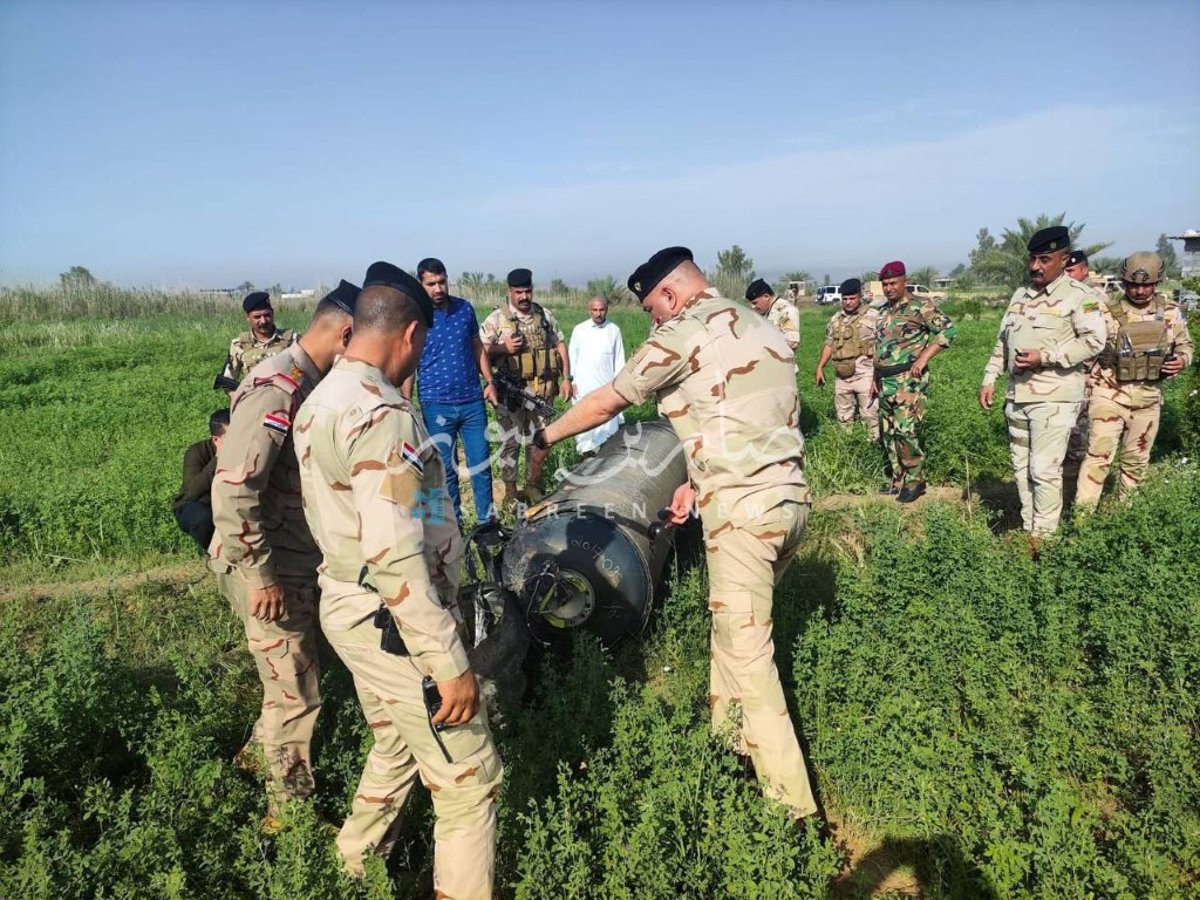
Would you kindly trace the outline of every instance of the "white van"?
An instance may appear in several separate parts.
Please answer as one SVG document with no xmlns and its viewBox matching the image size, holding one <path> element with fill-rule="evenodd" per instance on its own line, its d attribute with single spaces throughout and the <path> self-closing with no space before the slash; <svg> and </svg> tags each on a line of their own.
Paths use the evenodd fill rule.
<svg viewBox="0 0 1200 900">
<path fill-rule="evenodd" d="M 840 292 L 840 286 L 836 285 L 827 285 L 818 288 L 815 298 L 816 303 L 820 305 L 840 304 L 842 299 Z"/>
</svg>

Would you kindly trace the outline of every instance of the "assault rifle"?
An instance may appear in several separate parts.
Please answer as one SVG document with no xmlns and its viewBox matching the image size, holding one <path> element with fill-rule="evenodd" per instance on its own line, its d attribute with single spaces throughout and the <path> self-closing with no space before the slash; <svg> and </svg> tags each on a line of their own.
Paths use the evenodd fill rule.
<svg viewBox="0 0 1200 900">
<path fill-rule="evenodd" d="M 235 380 L 226 376 L 225 373 L 231 364 L 231 356 L 228 354 L 225 362 L 220 372 L 216 377 L 213 384 L 213 388 L 231 392 L 238 389 L 239 383 Z"/>
<path fill-rule="evenodd" d="M 537 413 L 546 417 L 553 418 L 558 414 L 552 403 L 545 400 L 523 386 L 522 382 L 509 375 L 493 371 L 493 383 L 497 389 L 498 399 L 506 408 L 513 412 L 523 408 L 528 411 Z"/>
</svg>

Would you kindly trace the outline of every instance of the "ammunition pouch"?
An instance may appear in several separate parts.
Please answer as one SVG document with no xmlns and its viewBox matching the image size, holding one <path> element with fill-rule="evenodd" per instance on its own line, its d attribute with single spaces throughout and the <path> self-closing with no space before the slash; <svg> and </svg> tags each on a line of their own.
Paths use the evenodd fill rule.
<svg viewBox="0 0 1200 900">
<path fill-rule="evenodd" d="M 841 378 L 850 378 L 856 373 L 858 357 L 874 357 L 873 347 L 861 337 L 861 314 L 842 321 L 833 335 L 833 354 L 832 359 L 836 375 Z"/>
<path fill-rule="evenodd" d="M 1100 364 L 1114 371 L 1118 382 L 1157 381 L 1162 379 L 1161 367 L 1170 355 L 1169 346 L 1170 339 L 1169 330 L 1163 319 L 1163 305 L 1155 300 L 1155 318 L 1136 322 L 1129 321 L 1126 311 L 1117 304 L 1110 304 L 1110 311 L 1117 320 L 1120 326 L 1115 339 L 1110 339 L 1100 357 Z"/>
<path fill-rule="evenodd" d="M 517 354 L 501 357 L 498 368 L 505 374 L 523 382 L 539 380 L 546 382 L 556 382 L 562 375 L 562 362 L 557 349 L 552 344 L 551 338 L 552 334 L 548 318 L 540 305 L 534 303 L 531 312 L 540 319 L 540 325 L 527 334 L 522 330 L 520 320 L 513 316 L 509 317 L 513 333 L 521 335 L 525 341 L 523 349 Z M 538 396 L 546 397 L 540 391 Z M 552 385 L 549 394 L 553 395 Z"/>
</svg>

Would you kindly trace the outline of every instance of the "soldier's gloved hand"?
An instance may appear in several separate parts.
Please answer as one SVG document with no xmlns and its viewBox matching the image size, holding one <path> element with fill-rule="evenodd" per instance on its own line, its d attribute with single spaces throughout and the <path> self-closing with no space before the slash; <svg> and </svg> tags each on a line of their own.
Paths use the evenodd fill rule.
<svg viewBox="0 0 1200 900">
<path fill-rule="evenodd" d="M 815 375 L 815 383 L 819 386 L 825 386 L 826 380 L 823 369 L 817 369 Z"/>
<path fill-rule="evenodd" d="M 464 724 L 474 718 L 479 706 L 479 690 L 476 676 L 470 668 L 451 680 L 436 682 L 442 699 L 441 708 L 432 720 L 434 725 L 442 724 L 453 726 Z"/>
<path fill-rule="evenodd" d="M 284 592 L 279 583 L 252 590 L 249 600 L 249 609 L 251 616 L 263 622 L 272 622 L 282 618 L 286 611 Z"/>
<path fill-rule="evenodd" d="M 690 517 L 696 496 L 696 491 L 690 482 L 685 482 L 676 489 L 669 507 L 670 515 L 669 520 L 672 525 L 683 525 Z"/>
</svg>

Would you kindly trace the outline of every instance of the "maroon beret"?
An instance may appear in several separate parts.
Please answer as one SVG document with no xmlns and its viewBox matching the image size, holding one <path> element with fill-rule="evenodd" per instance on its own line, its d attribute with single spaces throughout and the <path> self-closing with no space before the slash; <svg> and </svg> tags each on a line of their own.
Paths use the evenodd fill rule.
<svg viewBox="0 0 1200 900">
<path fill-rule="evenodd" d="M 880 281 L 885 280 L 906 275 L 906 269 L 903 262 L 897 260 L 886 263 L 881 269 L 879 275 Z"/>
</svg>

